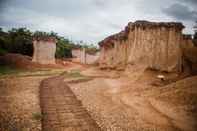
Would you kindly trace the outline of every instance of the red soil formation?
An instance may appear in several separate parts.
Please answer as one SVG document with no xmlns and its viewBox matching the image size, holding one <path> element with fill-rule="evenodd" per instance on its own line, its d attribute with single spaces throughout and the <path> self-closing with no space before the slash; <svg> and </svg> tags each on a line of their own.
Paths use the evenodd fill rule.
<svg viewBox="0 0 197 131">
<path fill-rule="evenodd" d="M 25 69 L 29 69 L 46 68 L 63 68 L 72 66 L 72 64 L 71 63 L 67 61 L 57 60 L 56 61 L 57 64 L 50 64 L 44 65 L 34 62 L 30 61 L 32 60 L 32 57 L 28 56 L 26 56 L 19 54 L 12 54 L 10 53 L 0 57 L 0 64 L 3 65 L 10 65 L 17 68 Z"/>
</svg>

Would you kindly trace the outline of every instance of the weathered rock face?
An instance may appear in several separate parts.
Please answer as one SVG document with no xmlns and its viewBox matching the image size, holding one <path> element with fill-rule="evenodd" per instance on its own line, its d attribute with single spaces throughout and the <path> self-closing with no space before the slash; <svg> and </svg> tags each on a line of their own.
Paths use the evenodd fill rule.
<svg viewBox="0 0 197 131">
<path fill-rule="evenodd" d="M 99 57 L 99 52 L 98 52 L 94 54 L 90 54 L 84 49 L 73 49 L 72 52 L 72 56 L 74 57 L 73 61 L 76 62 L 78 62 L 84 64 L 97 64 Z"/>
<path fill-rule="evenodd" d="M 56 40 L 53 38 L 49 38 L 51 39 L 43 40 L 34 40 L 33 43 L 34 49 L 33 60 L 31 61 L 36 62 L 42 64 L 55 64 L 55 60 L 56 44 Z"/>
<path fill-rule="evenodd" d="M 193 40 L 191 36 L 192 35 L 183 35 L 183 41 L 181 46 L 183 53 L 183 60 L 184 72 L 190 72 L 190 74 L 197 74 L 197 48 L 193 42 Z"/>
<path fill-rule="evenodd" d="M 99 43 L 101 49 L 101 53 L 99 63 L 101 68 L 108 68 L 125 69 L 129 65 L 135 65 L 140 64 L 144 65 L 148 68 L 156 69 L 158 70 L 171 72 L 174 71 L 181 71 L 182 59 L 181 43 L 182 39 L 182 29 L 185 27 L 180 23 L 159 23 L 144 21 L 137 21 L 133 23 L 129 23 L 125 30 L 119 33 L 109 37 Z"/>
</svg>

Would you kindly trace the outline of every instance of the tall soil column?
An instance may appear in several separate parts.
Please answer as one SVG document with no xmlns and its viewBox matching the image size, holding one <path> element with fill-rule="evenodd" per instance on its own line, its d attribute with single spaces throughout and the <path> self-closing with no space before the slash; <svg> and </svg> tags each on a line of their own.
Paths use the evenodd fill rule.
<svg viewBox="0 0 197 131">
<path fill-rule="evenodd" d="M 38 40 L 38 38 L 33 40 L 34 51 L 33 56 L 33 60 L 31 61 L 36 62 L 40 64 L 55 64 L 55 60 L 56 46 L 56 39 L 52 37 L 48 37 L 50 38 L 45 39 L 47 38 L 43 39 L 39 38 Z"/>
<path fill-rule="evenodd" d="M 142 65 L 146 67 L 162 71 L 173 72 L 177 72 L 181 71 L 182 61 L 181 41 L 183 36 L 182 31 L 184 27 L 182 23 L 168 22 L 157 22 L 139 21 L 133 22 L 135 23 L 130 22 L 123 31 L 114 35 L 108 37 L 99 43 L 101 50 L 100 62 L 100 67 L 111 68 L 112 64 L 114 68 L 118 69 L 121 68 L 126 68 L 130 65 Z M 109 52 L 113 51 L 113 53 Z"/>
</svg>

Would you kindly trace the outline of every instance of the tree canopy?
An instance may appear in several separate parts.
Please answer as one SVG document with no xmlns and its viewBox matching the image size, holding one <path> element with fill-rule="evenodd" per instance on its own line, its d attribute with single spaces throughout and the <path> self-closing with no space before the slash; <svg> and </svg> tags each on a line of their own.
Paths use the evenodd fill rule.
<svg viewBox="0 0 197 131">
<path fill-rule="evenodd" d="M 6 32 L 1 28 L 0 29 L 0 55 L 7 53 L 7 52 L 12 53 L 19 53 L 25 55 L 32 56 L 33 54 L 33 39 L 45 38 L 50 37 L 55 37 L 57 41 L 56 56 L 58 58 L 65 58 L 72 57 L 72 55 L 71 50 L 74 48 L 86 48 L 89 50 L 87 51 L 93 52 L 98 50 L 95 45 L 90 45 L 84 44 L 82 41 L 82 44 L 76 44 L 72 41 L 63 37 L 60 36 L 56 33 L 52 31 L 53 32 L 48 32 L 38 31 L 32 32 L 29 30 L 25 28 L 13 28 L 10 30 Z"/>
</svg>

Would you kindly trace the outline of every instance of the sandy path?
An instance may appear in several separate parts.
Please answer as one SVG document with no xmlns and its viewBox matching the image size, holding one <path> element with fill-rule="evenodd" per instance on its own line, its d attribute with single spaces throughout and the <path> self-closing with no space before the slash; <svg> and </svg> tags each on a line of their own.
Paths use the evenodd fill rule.
<svg viewBox="0 0 197 131">
<path fill-rule="evenodd" d="M 88 113 L 81 103 L 75 96 L 68 86 L 64 82 L 64 75 L 60 76 L 58 76 L 46 79 L 47 80 L 42 81 L 42 83 L 40 89 L 40 96 L 42 112 L 43 116 L 42 127 L 43 131 L 99 131 L 100 129 L 98 126 Z"/>
</svg>

